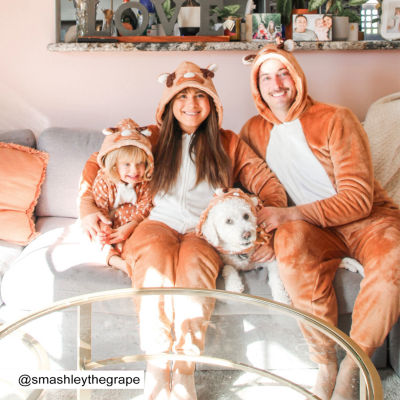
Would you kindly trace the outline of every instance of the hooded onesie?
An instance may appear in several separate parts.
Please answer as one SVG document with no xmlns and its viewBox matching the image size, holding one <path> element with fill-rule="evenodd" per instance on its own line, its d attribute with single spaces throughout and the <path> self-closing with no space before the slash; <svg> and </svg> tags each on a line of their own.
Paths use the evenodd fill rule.
<svg viewBox="0 0 400 400">
<path fill-rule="evenodd" d="M 399 318 L 400 296 L 400 211 L 374 177 L 369 145 L 366 133 L 355 115 L 347 108 L 317 102 L 308 95 L 305 75 L 293 55 L 272 45 L 267 45 L 257 55 L 252 65 L 251 76 L 251 90 L 259 115 L 252 117 L 242 128 L 240 136 L 268 165 L 277 176 L 285 188 L 291 203 L 301 212 L 303 219 L 284 223 L 275 231 L 274 246 L 281 277 L 295 307 L 313 314 L 337 326 L 338 315 L 336 295 L 332 283 L 341 258 L 348 256 L 356 259 L 363 265 L 365 274 L 353 310 L 350 336 L 370 355 L 383 343 L 391 328 Z M 287 69 L 293 80 L 297 94 L 283 122 L 279 120 L 264 101 L 258 85 L 259 67 L 269 59 L 279 60 Z M 333 343 L 317 332 L 302 327 L 310 346 L 312 358 L 319 363 L 325 363 L 336 357 Z"/>
<path fill-rule="evenodd" d="M 130 222 L 138 223 L 148 216 L 152 206 L 149 185 L 154 166 L 154 162 L 150 142 L 147 138 L 140 130 L 139 126 L 131 120 L 124 120 L 119 125 L 119 129 L 114 132 L 107 130 L 103 130 L 106 136 L 97 157 L 97 162 L 101 168 L 98 172 L 93 184 L 93 195 L 96 205 L 106 217 L 111 217 L 114 229 Z M 105 163 L 107 155 L 116 150 L 126 146 L 133 146 L 143 150 L 147 159 L 146 172 L 142 179 L 133 185 L 119 181 L 116 173 L 107 171 Z M 112 247 L 107 256 L 107 263 L 111 256 L 120 254 L 122 243 L 115 247 Z"/>
<path fill-rule="evenodd" d="M 176 179 L 171 188 L 166 193 L 157 193 L 153 199 L 153 207 L 148 218 L 139 224 L 131 237 L 126 240 L 122 253 L 123 258 L 133 267 L 132 282 L 134 288 L 159 287 L 177 287 L 214 289 L 221 264 L 218 252 L 205 240 L 197 236 L 195 230 L 201 215 L 213 197 L 215 189 L 205 180 L 197 182 L 196 166 L 194 161 L 196 154 L 188 154 L 193 134 L 179 131 L 175 133 L 180 136 L 180 163 Z M 212 81 L 214 73 L 211 69 L 201 68 L 190 62 L 182 62 L 173 73 L 163 74 L 165 88 L 156 112 L 157 126 L 148 126 L 152 133 L 150 139 L 155 146 L 159 136 L 166 106 L 178 93 L 187 88 L 197 88 L 209 95 L 217 114 L 217 121 L 221 144 L 229 160 L 230 187 L 238 180 L 249 191 L 259 196 L 264 205 L 282 207 L 287 204 L 285 191 L 275 176 L 266 166 L 265 162 L 256 155 L 234 132 L 221 129 L 223 111 L 221 103 Z M 204 346 L 205 334 L 214 303 L 209 297 L 180 296 L 143 296 L 137 303 L 140 325 L 140 335 L 141 347 L 145 353 L 172 352 L 179 354 L 199 355 Z M 94 211 L 90 187 L 94 166 L 90 159 L 84 170 L 82 183 L 81 216 Z M 194 364 L 182 361 L 176 361 L 173 368 L 184 374 L 193 374 Z"/>
</svg>

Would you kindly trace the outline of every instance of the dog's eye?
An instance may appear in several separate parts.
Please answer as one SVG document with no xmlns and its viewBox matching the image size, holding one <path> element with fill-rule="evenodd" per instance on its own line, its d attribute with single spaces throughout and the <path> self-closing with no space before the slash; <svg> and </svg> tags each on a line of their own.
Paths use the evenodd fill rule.
<svg viewBox="0 0 400 400">
<path fill-rule="evenodd" d="M 226 224 L 233 224 L 233 220 L 228 218 L 227 220 L 226 218 Z"/>
<path fill-rule="evenodd" d="M 249 218 L 249 213 L 248 215 L 247 213 L 243 215 L 243 219 L 246 220 L 250 219 Z"/>
</svg>

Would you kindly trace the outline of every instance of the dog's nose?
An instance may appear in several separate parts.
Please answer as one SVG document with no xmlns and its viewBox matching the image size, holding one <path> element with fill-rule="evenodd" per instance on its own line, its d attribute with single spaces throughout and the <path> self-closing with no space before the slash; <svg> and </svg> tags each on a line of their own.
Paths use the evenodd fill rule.
<svg viewBox="0 0 400 400">
<path fill-rule="evenodd" d="M 249 239 L 251 235 L 251 232 L 249 231 L 244 231 L 242 235 L 243 239 Z"/>
</svg>

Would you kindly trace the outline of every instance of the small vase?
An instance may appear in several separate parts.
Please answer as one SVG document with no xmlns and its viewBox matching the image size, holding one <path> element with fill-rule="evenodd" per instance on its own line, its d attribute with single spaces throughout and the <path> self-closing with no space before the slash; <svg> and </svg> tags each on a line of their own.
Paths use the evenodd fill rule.
<svg viewBox="0 0 400 400">
<path fill-rule="evenodd" d="M 76 23 L 77 36 L 78 38 L 86 35 L 88 31 L 88 1 L 86 0 L 73 0 L 74 6 L 75 7 Z"/>
<path fill-rule="evenodd" d="M 333 16 L 332 36 L 332 40 L 335 41 L 347 41 L 349 36 L 349 18 L 346 16 Z"/>
<path fill-rule="evenodd" d="M 348 41 L 358 41 L 359 33 L 359 27 L 358 23 L 354 22 L 353 23 L 349 23 L 349 30 Z"/>
</svg>

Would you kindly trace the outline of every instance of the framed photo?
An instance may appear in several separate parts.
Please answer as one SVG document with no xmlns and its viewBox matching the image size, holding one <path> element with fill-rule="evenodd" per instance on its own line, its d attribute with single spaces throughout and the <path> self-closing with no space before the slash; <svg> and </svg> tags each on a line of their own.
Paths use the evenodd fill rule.
<svg viewBox="0 0 400 400">
<path fill-rule="evenodd" d="M 298 14 L 292 16 L 293 36 L 293 41 L 332 41 L 332 16 L 324 14 Z"/>
<path fill-rule="evenodd" d="M 400 0 L 385 0 L 382 4 L 381 26 L 380 30 L 381 36 L 385 39 L 389 40 L 393 40 L 400 39 Z"/>
<path fill-rule="evenodd" d="M 278 36 L 282 37 L 282 33 L 281 16 L 279 13 L 254 13 L 246 16 L 246 41 L 275 41 L 276 37 Z"/>
</svg>

